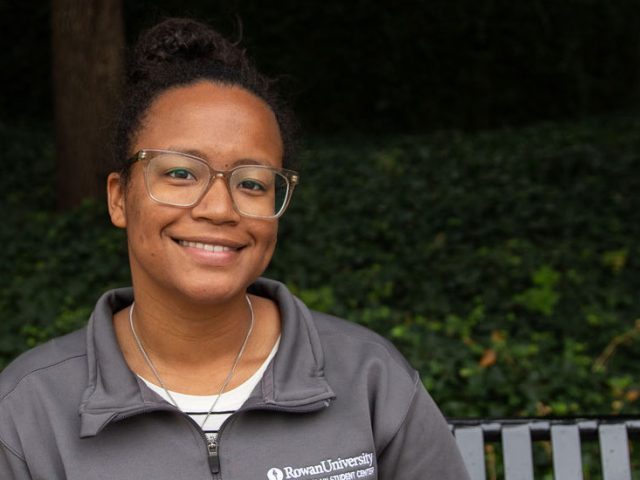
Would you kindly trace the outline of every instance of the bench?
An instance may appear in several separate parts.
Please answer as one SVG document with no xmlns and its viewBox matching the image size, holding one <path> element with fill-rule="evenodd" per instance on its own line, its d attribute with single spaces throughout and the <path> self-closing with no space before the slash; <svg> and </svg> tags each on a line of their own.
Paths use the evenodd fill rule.
<svg viewBox="0 0 640 480">
<path fill-rule="evenodd" d="M 599 441 L 600 459 L 603 480 L 632 480 L 632 465 L 630 451 L 630 440 L 640 438 L 640 417 L 613 417 L 553 418 L 448 419 L 448 423 L 455 437 L 472 480 L 486 480 L 485 443 L 501 443 L 502 449 L 504 480 L 534 480 L 534 466 L 532 442 L 543 441 L 550 441 L 553 470 L 553 479 L 558 480 L 583 480 L 583 460 L 581 446 L 582 441 Z M 635 469 L 639 468 L 637 459 Z"/>
</svg>

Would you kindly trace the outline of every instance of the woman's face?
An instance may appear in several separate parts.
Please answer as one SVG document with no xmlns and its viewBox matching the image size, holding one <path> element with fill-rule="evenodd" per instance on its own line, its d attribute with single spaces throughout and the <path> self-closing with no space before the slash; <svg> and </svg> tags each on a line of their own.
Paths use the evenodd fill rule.
<svg viewBox="0 0 640 480">
<path fill-rule="evenodd" d="M 198 204 L 188 209 L 158 204 L 148 196 L 145 185 L 143 164 L 137 161 L 132 167 L 129 184 L 124 188 L 117 174 L 111 174 L 108 183 L 110 216 L 114 224 L 127 230 L 129 254 L 133 281 L 136 289 L 147 289 L 149 294 L 186 296 L 190 301 L 209 303 L 223 302 L 244 294 L 245 289 L 262 273 L 270 261 L 276 244 L 277 221 L 243 217 L 235 211 L 224 179 L 217 179 Z M 284 148 L 275 115 L 265 102 L 242 88 L 203 82 L 167 90 L 154 101 L 145 115 L 141 129 L 133 141 L 132 154 L 141 149 L 160 149 L 187 152 L 204 159 L 216 170 L 227 170 L 238 164 L 250 162 L 281 168 Z"/>
</svg>

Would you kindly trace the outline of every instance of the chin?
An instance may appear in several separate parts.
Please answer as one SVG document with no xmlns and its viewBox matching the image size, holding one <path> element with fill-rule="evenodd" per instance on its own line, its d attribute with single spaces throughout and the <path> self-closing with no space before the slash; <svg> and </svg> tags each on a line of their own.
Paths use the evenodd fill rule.
<svg viewBox="0 0 640 480">
<path fill-rule="evenodd" d="M 250 283 L 246 285 L 241 284 L 231 285 L 224 285 L 213 280 L 205 284 L 197 285 L 191 285 L 181 290 L 182 295 L 186 297 L 192 302 L 205 305 L 212 305 L 224 303 L 235 298 L 240 295 L 244 296 L 247 288 Z"/>
</svg>

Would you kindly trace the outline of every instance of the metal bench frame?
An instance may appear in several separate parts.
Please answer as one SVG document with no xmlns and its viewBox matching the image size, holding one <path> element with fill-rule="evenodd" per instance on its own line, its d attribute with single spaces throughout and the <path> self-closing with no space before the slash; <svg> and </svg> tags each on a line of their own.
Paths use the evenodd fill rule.
<svg viewBox="0 0 640 480">
<path fill-rule="evenodd" d="M 554 418 L 448 419 L 449 425 L 453 432 L 472 480 L 486 480 L 485 451 L 485 442 L 498 442 L 502 444 L 505 480 L 534 480 L 534 470 L 532 448 L 532 441 L 551 441 L 554 480 L 583 480 L 581 440 L 599 440 L 601 463 L 604 480 L 632 480 L 629 440 L 640 438 L 640 418 L 620 417 L 605 417 Z"/>
</svg>

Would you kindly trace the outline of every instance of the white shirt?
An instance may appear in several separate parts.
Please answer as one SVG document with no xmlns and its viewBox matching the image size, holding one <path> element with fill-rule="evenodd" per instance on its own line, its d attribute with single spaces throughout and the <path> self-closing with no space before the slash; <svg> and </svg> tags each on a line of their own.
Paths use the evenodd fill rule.
<svg viewBox="0 0 640 480">
<path fill-rule="evenodd" d="M 172 391 L 170 393 L 177 403 L 176 407 L 191 417 L 203 430 L 209 439 L 214 439 L 224 421 L 232 414 L 242 406 L 261 379 L 269 363 L 275 355 L 279 345 L 280 339 L 279 337 L 267 358 L 251 377 L 239 386 L 222 394 L 216 404 L 215 409 L 208 418 L 205 425 L 201 425 L 209 410 L 219 395 L 190 395 Z M 140 377 L 148 387 L 170 403 L 173 403 L 163 388 L 150 382 L 146 378 Z"/>
</svg>

